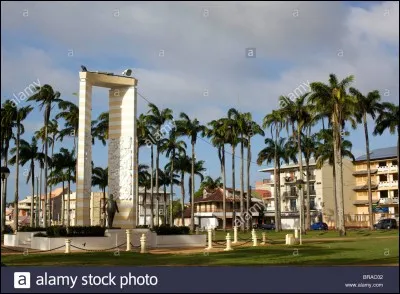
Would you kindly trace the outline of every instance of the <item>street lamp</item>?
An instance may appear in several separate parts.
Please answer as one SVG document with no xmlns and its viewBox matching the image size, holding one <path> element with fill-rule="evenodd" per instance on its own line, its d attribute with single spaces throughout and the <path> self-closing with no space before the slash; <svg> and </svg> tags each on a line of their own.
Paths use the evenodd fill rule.
<svg viewBox="0 0 400 294">
<path fill-rule="evenodd" d="M 299 214 L 300 228 L 300 245 L 302 245 L 303 224 L 303 213 L 304 203 L 303 194 L 300 190 L 300 208 Z M 305 184 L 304 180 L 300 179 L 299 178 L 296 182 L 296 184 L 299 190 L 303 189 L 302 188 L 302 184 L 303 186 Z"/>
<path fill-rule="evenodd" d="M 9 171 L 8 167 L 3 167 L 2 165 L 1 169 L 1 173 L 2 189 L 1 208 L 1 225 L 2 233 L 5 229 L 5 220 L 6 214 L 5 216 L 6 210 L 6 206 L 5 208 L 6 200 L 6 196 L 5 181 L 8 177 L 10 174 L 10 169 Z"/>
</svg>

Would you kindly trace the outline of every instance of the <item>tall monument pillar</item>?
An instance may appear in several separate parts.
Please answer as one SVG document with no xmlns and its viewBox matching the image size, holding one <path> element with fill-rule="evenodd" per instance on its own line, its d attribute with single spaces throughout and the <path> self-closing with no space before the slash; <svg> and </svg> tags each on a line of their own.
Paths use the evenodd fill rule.
<svg viewBox="0 0 400 294">
<path fill-rule="evenodd" d="M 136 224 L 136 215 L 134 202 L 136 199 L 134 191 L 135 184 L 134 177 L 137 167 L 134 158 L 134 152 L 136 144 L 136 111 L 137 101 L 136 90 L 137 80 L 131 77 L 92 72 L 80 72 L 79 107 L 79 124 L 77 166 L 76 225 L 90 226 L 90 205 L 91 187 L 92 167 L 91 163 L 92 159 L 91 115 L 92 107 L 92 87 L 97 86 L 111 89 L 109 93 L 109 133 L 108 146 L 109 194 L 113 194 L 114 198 L 118 202 L 119 212 L 115 216 L 113 226 L 124 228 L 134 228 Z"/>
</svg>

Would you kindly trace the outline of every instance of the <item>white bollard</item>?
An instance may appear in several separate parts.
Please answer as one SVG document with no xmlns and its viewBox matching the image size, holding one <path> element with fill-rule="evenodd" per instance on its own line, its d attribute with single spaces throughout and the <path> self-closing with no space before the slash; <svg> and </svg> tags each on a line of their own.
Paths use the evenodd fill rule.
<svg viewBox="0 0 400 294">
<path fill-rule="evenodd" d="M 294 231 L 295 238 L 298 239 L 299 237 L 299 230 L 297 227 Z"/>
<path fill-rule="evenodd" d="M 70 252 L 70 248 L 71 240 L 69 239 L 65 239 L 65 253 L 69 254 Z"/>
<path fill-rule="evenodd" d="M 126 251 L 131 251 L 131 232 L 128 228 L 126 231 L 127 238 L 127 242 Z"/>
<path fill-rule="evenodd" d="M 261 245 L 265 245 L 266 243 L 266 234 L 264 231 L 262 234 L 262 241 Z"/>
<path fill-rule="evenodd" d="M 144 234 L 143 233 L 140 239 L 141 247 L 141 252 L 139 253 L 146 253 L 146 235 Z"/>
<path fill-rule="evenodd" d="M 238 238 L 237 233 L 238 229 L 237 226 L 234 226 L 234 239 L 233 244 L 234 244 L 238 242 Z"/>
<path fill-rule="evenodd" d="M 208 231 L 208 247 L 205 249 L 212 249 L 212 230 L 209 226 Z"/>
<path fill-rule="evenodd" d="M 225 247 L 224 251 L 229 251 L 233 250 L 231 246 L 231 238 L 229 233 L 227 233 L 226 239 L 227 243 L 226 248 Z"/>
<path fill-rule="evenodd" d="M 293 245 L 294 239 L 293 234 L 286 234 L 286 240 L 285 244 L 288 245 Z"/>
<path fill-rule="evenodd" d="M 255 232 L 254 231 L 253 240 L 253 247 L 256 247 L 257 245 L 257 236 Z"/>
</svg>

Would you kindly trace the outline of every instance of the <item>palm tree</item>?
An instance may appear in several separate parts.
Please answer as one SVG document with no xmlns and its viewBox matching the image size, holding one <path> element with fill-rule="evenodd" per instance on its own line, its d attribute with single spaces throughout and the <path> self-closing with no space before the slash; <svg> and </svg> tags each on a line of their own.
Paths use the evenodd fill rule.
<svg viewBox="0 0 400 294">
<path fill-rule="evenodd" d="M 200 182 L 204 180 L 204 176 L 203 173 L 207 170 L 204 166 L 205 161 L 201 160 L 195 162 L 194 171 L 194 175 L 196 176 L 197 174 L 200 178 Z M 189 175 L 189 179 L 188 183 L 189 191 L 194 190 L 196 189 L 193 187 L 192 186 L 192 182 L 194 185 L 194 181 L 192 181 L 192 177 L 191 173 L 192 169 L 191 168 Z M 191 196 L 190 202 L 193 207 L 194 204 L 194 197 L 192 198 Z"/>
<path fill-rule="evenodd" d="M 267 138 L 265 141 L 266 147 L 261 150 L 258 155 L 257 162 L 258 165 L 260 165 L 265 161 L 267 165 L 273 162 L 276 168 L 278 176 L 275 180 L 274 185 L 279 187 L 276 189 L 277 193 L 275 195 L 275 223 L 276 231 L 281 231 L 280 214 L 280 205 L 281 201 L 280 196 L 280 171 L 281 163 L 289 164 L 290 161 L 297 162 L 296 153 L 296 148 L 293 140 L 286 141 L 285 137 L 274 141 L 273 139 Z"/>
<path fill-rule="evenodd" d="M 20 158 L 20 137 L 24 132 L 24 126 L 22 125 L 22 121 L 25 120 L 28 115 L 33 109 L 31 106 L 29 106 L 18 108 L 16 105 L 10 113 L 12 119 L 15 123 L 16 131 L 15 146 L 15 154 L 16 154 L 14 163 L 16 164 L 16 178 L 15 185 L 14 208 L 14 222 L 15 230 L 18 231 L 18 218 L 19 210 L 18 212 L 19 190 L 19 167 L 21 163 Z"/>
<path fill-rule="evenodd" d="M 201 188 L 213 191 L 214 190 L 221 187 L 222 183 L 221 182 L 221 177 L 214 179 L 212 177 L 208 176 L 207 175 L 201 183 Z"/>
<path fill-rule="evenodd" d="M 33 227 L 34 225 L 34 206 L 35 184 L 35 161 L 44 162 L 44 153 L 38 151 L 37 140 L 35 137 L 32 137 L 32 142 L 30 143 L 22 139 L 20 140 L 19 151 L 19 165 L 24 166 L 28 161 L 30 164 L 29 172 L 27 176 L 26 182 L 27 184 L 31 178 L 32 192 L 31 204 L 30 219 L 30 226 Z M 17 159 L 17 154 L 10 159 L 10 164 L 15 164 Z M 17 147 L 11 148 L 11 154 L 15 154 L 17 151 Z"/>
<path fill-rule="evenodd" d="M 108 140 L 109 136 L 109 112 L 104 112 L 99 115 L 97 119 L 92 122 L 92 140 L 96 139 L 96 138 L 100 141 L 101 141 L 104 146 L 106 145 L 106 140 Z"/>
<path fill-rule="evenodd" d="M 376 134 L 382 135 L 385 130 L 389 130 L 390 134 L 395 134 L 397 130 L 397 157 L 398 173 L 397 171 L 398 179 L 398 189 L 400 192 L 400 182 L 399 163 L 400 165 L 399 156 L 399 150 L 400 146 L 399 141 L 400 131 L 400 127 L 399 116 L 400 118 L 399 106 L 385 101 L 382 105 L 382 112 L 378 116 L 376 120 L 376 125 L 373 134 L 378 135 Z"/>
<path fill-rule="evenodd" d="M 163 187 L 164 197 L 164 205 L 163 209 L 164 213 L 164 224 L 167 224 L 168 220 L 167 207 L 167 186 L 171 186 L 171 178 L 172 180 L 172 185 L 175 184 L 179 184 L 179 182 L 176 178 L 179 176 L 177 174 L 173 173 L 172 174 L 168 167 L 167 165 L 162 172 L 161 168 L 159 171 L 160 180 L 160 185 L 164 186 Z M 173 224 L 172 220 L 168 223 L 173 226 Z M 171 200 L 170 205 L 172 205 L 172 201 Z"/>
<path fill-rule="evenodd" d="M 36 87 L 36 93 L 31 96 L 27 101 L 34 101 L 38 103 L 40 111 L 44 108 L 44 117 L 45 135 L 44 133 L 45 141 L 45 151 L 44 174 L 45 179 L 44 192 L 44 201 L 45 205 L 44 222 L 45 228 L 48 224 L 47 219 L 47 193 L 48 171 L 48 164 L 47 160 L 48 156 L 48 129 L 50 118 L 51 111 L 52 107 L 52 104 L 62 101 L 60 98 L 61 94 L 57 91 L 54 91 L 50 85 L 46 84 L 41 87 Z"/>
<path fill-rule="evenodd" d="M 376 117 L 376 115 L 382 111 L 382 105 L 380 102 L 381 98 L 378 90 L 370 92 L 365 96 L 360 92 L 356 89 L 352 87 L 349 91 L 352 95 L 356 97 L 357 101 L 357 117 L 358 123 L 363 123 L 364 127 L 364 131 L 366 146 L 367 167 L 368 179 L 368 193 L 369 211 L 370 229 L 373 230 L 374 229 L 373 225 L 374 223 L 373 219 L 372 202 L 371 177 L 370 159 L 369 138 L 367 120 L 367 115 L 370 115 L 374 120 Z"/>
<path fill-rule="evenodd" d="M 305 233 L 304 216 L 304 208 L 303 169 L 302 151 L 301 136 L 302 131 L 305 125 L 311 121 L 311 111 L 310 107 L 306 104 L 307 100 L 305 99 L 309 96 L 309 92 L 299 96 L 299 97 L 294 101 L 287 97 L 283 96 L 280 97 L 279 100 L 283 115 L 286 119 L 288 124 L 292 124 L 292 127 L 296 123 L 297 127 L 296 132 L 293 136 L 294 139 L 296 133 L 296 135 L 298 152 L 299 174 L 300 172 L 299 178 L 300 186 L 299 184 L 300 196 L 300 210 L 301 220 L 300 227 L 301 233 Z"/>
<path fill-rule="evenodd" d="M 59 137 L 60 132 L 58 129 L 58 123 L 56 119 L 53 119 L 49 121 L 48 130 L 48 135 L 49 133 L 51 139 L 49 143 L 50 146 L 51 144 L 51 155 L 50 159 L 53 156 L 54 152 L 55 143 Z M 49 218 L 51 222 L 53 219 L 53 208 L 51 196 L 52 186 L 53 185 L 49 184 L 50 189 L 49 190 L 49 198 L 50 210 L 50 214 Z"/>
<path fill-rule="evenodd" d="M 217 147 L 218 151 L 218 157 L 220 162 L 223 191 L 223 229 L 225 232 L 226 228 L 226 184 L 225 161 L 225 145 L 228 141 L 227 133 L 225 132 L 226 128 L 225 119 L 221 119 L 217 120 L 214 120 L 207 124 L 211 127 L 206 128 L 203 135 L 211 139 L 211 144 L 216 147 Z"/>
<path fill-rule="evenodd" d="M 250 166 L 252 158 L 251 151 L 251 138 L 254 136 L 258 135 L 265 136 L 265 134 L 261 127 L 254 121 L 253 121 L 251 113 L 248 112 L 243 114 L 243 118 L 245 123 L 244 133 L 246 142 L 247 152 L 247 202 L 246 207 L 248 211 L 250 208 L 251 193 L 250 174 Z M 251 226 L 251 221 L 249 217 L 246 223 L 246 229 L 249 230 Z"/>
<path fill-rule="evenodd" d="M 195 165 L 196 165 L 195 158 L 196 157 L 195 152 L 195 146 L 197 139 L 199 133 L 203 134 L 205 130 L 205 126 L 201 125 L 199 121 L 195 118 L 196 119 L 191 120 L 188 115 L 182 112 L 180 115 L 181 120 L 177 121 L 177 132 L 182 135 L 185 135 L 189 137 L 191 141 L 192 150 L 191 163 L 191 174 L 190 178 L 191 182 L 190 187 L 191 187 L 190 191 L 191 207 L 191 225 L 190 227 L 193 232 L 194 230 L 194 193 L 195 193 L 194 189 L 195 183 L 194 185 Z"/>
<path fill-rule="evenodd" d="M 172 110 L 168 108 L 161 110 L 154 104 L 149 103 L 149 108 L 150 108 L 146 117 L 147 122 L 154 128 L 156 139 L 155 137 L 156 145 L 156 173 L 155 180 L 156 182 L 157 200 L 159 195 L 159 180 L 158 175 L 159 165 L 160 145 L 160 141 L 165 134 L 162 129 L 163 125 L 168 121 L 173 120 Z M 156 219 L 157 227 L 159 224 L 159 214 L 158 199 L 157 201 L 156 209 L 157 211 Z"/>
<path fill-rule="evenodd" d="M 181 216 L 182 226 L 185 226 L 184 217 L 184 210 L 185 204 L 184 206 L 185 196 L 185 187 L 184 183 L 185 183 L 184 179 L 185 173 L 190 173 L 191 171 L 191 159 L 186 155 L 185 151 L 182 151 L 178 153 L 173 161 L 174 168 L 175 170 L 180 172 L 180 177 L 181 175 L 180 181 L 181 195 L 182 195 L 181 199 L 182 211 Z M 170 169 L 170 164 L 172 163 L 168 163 L 166 168 Z"/>
<path fill-rule="evenodd" d="M 71 226 L 70 225 L 70 198 L 71 182 L 75 182 L 75 177 L 76 159 L 74 150 L 70 151 L 65 148 L 61 148 L 59 153 L 54 154 L 52 160 L 53 164 L 52 165 L 54 168 L 54 172 L 61 172 L 65 171 L 67 178 L 68 187 L 67 208 L 67 227 Z"/>
<path fill-rule="evenodd" d="M 138 167 L 138 186 L 144 188 L 144 194 L 142 200 L 142 206 L 144 214 L 144 224 L 146 227 L 147 217 L 147 209 L 146 205 L 147 201 L 147 190 L 150 189 L 150 174 L 148 171 L 149 167 L 147 165 L 141 164 Z"/>
<path fill-rule="evenodd" d="M 244 153 L 245 137 L 246 127 L 247 129 L 246 121 L 244 115 L 235 109 L 233 108 L 232 108 L 228 110 L 228 118 L 236 122 L 237 130 L 237 135 L 241 137 L 239 138 L 240 146 L 241 158 L 240 175 L 240 214 L 243 219 L 244 211 Z M 244 222 L 241 222 L 241 231 L 244 231 L 245 227 L 245 226 Z"/>
<path fill-rule="evenodd" d="M 181 140 L 179 140 L 177 135 L 176 128 L 173 128 L 170 133 L 169 138 L 163 139 L 161 142 L 160 148 L 161 152 L 166 152 L 166 156 L 170 158 L 170 168 L 169 172 L 170 180 L 170 193 L 170 207 L 169 211 L 170 223 L 172 226 L 173 222 L 172 202 L 173 200 L 173 186 L 174 182 L 173 179 L 175 170 L 174 165 L 174 159 L 177 153 L 183 152 L 186 150 L 187 146 L 185 142 Z"/>
<path fill-rule="evenodd" d="M 339 82 L 337 78 L 334 74 L 330 74 L 329 79 L 329 84 L 325 84 L 321 82 L 315 82 L 310 84 L 311 89 L 313 92 L 309 98 L 309 102 L 319 111 L 325 113 L 329 113 L 333 134 L 333 140 L 335 155 L 335 161 L 336 183 L 336 190 L 337 194 L 339 231 L 340 236 L 346 235 L 344 215 L 343 176 L 341 146 L 341 138 L 343 125 L 350 114 L 354 113 L 356 99 L 346 93 L 347 89 L 354 80 L 354 76 L 349 76 Z"/>
<path fill-rule="evenodd" d="M 13 127 L 15 126 L 15 122 L 13 118 L 14 108 L 14 103 L 10 100 L 6 100 L 3 104 L 1 108 L 1 156 L 4 160 L 2 165 L 6 167 L 8 166 L 8 157 L 9 147 L 10 141 L 14 138 Z M 2 208 L 1 219 L 1 229 L 3 233 L 5 229 L 6 217 L 6 211 L 7 189 L 7 179 L 3 181 L 5 187 L 2 187 L 1 210 Z"/>
<path fill-rule="evenodd" d="M 104 228 L 106 224 L 105 220 L 106 208 L 105 210 L 106 202 L 106 189 L 108 185 L 108 167 L 104 168 L 100 167 L 94 167 L 92 171 L 92 186 L 97 186 L 101 189 L 103 194 L 103 198 L 102 213 L 104 217 L 102 224 Z"/>
<path fill-rule="evenodd" d="M 60 110 L 63 110 L 55 116 L 56 120 L 61 118 L 65 120 L 64 129 L 61 130 L 59 134 L 60 142 L 67 136 L 72 136 L 74 143 L 74 149 L 77 150 L 77 142 L 76 138 L 78 137 L 79 119 L 79 107 L 72 102 L 68 101 L 61 101 L 58 105 Z"/>
<path fill-rule="evenodd" d="M 278 110 L 273 110 L 272 113 L 268 114 L 264 117 L 263 124 L 263 128 L 270 127 L 271 135 L 272 140 L 274 140 L 274 145 L 273 145 L 275 149 L 273 163 L 274 161 L 274 184 L 275 206 L 275 223 L 276 231 L 281 231 L 281 212 L 280 205 L 281 207 L 280 198 L 280 184 L 278 184 L 280 177 L 280 171 L 278 174 L 278 161 L 279 163 L 278 154 L 278 141 L 279 135 L 284 125 L 285 121 L 282 111 Z"/>
<path fill-rule="evenodd" d="M 320 143 L 317 139 L 317 134 L 314 134 L 310 136 L 306 136 L 302 133 L 302 151 L 305 159 L 306 167 L 306 183 L 307 191 L 306 208 L 306 212 L 305 229 L 307 230 L 309 229 L 311 225 L 310 204 L 310 162 L 311 158 L 313 158 L 315 154 L 316 153 Z"/>
</svg>

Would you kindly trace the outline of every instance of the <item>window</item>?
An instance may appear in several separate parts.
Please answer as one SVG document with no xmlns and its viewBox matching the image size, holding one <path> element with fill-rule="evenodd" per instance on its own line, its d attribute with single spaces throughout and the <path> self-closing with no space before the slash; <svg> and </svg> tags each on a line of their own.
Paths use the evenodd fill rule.
<svg viewBox="0 0 400 294">
<path fill-rule="evenodd" d="M 310 200 L 310 208 L 311 210 L 315 210 L 316 208 L 315 201 L 315 197 L 311 197 Z"/>
<path fill-rule="evenodd" d="M 380 182 L 387 181 L 388 181 L 388 179 L 387 175 L 379 175 L 379 180 Z"/>
<path fill-rule="evenodd" d="M 291 211 L 295 211 L 297 210 L 296 203 L 296 199 L 291 199 L 290 202 L 290 209 Z"/>
<path fill-rule="evenodd" d="M 397 160 L 392 160 L 392 164 L 393 166 L 397 166 L 398 164 Z"/>
<path fill-rule="evenodd" d="M 296 196 L 297 194 L 296 189 L 297 188 L 293 186 L 290 188 L 290 192 L 291 196 Z"/>
<path fill-rule="evenodd" d="M 399 194 L 399 192 L 400 191 L 397 190 L 393 191 L 393 196 L 394 198 L 398 198 Z"/>
<path fill-rule="evenodd" d="M 380 198 L 388 198 L 388 191 L 380 191 Z"/>
<path fill-rule="evenodd" d="M 379 162 L 379 167 L 385 167 L 386 166 L 386 162 L 382 161 L 383 162 Z"/>
</svg>

